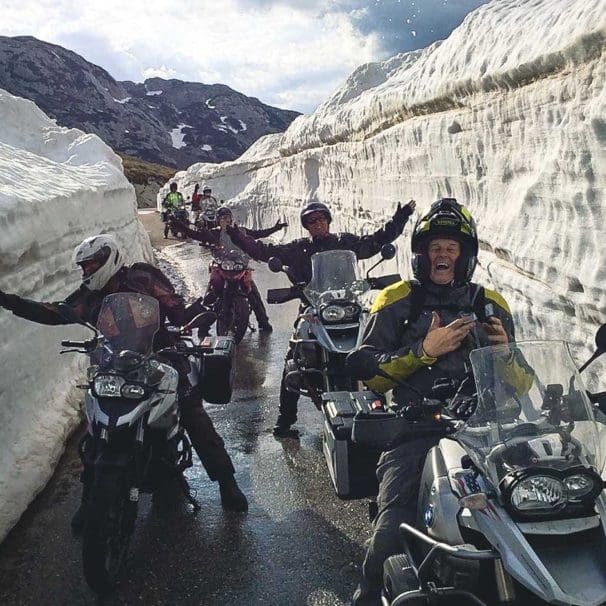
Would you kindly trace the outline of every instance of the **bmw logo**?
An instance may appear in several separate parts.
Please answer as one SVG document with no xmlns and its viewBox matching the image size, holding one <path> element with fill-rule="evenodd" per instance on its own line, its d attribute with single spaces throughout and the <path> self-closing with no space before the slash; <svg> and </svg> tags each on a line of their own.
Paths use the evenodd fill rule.
<svg viewBox="0 0 606 606">
<path fill-rule="evenodd" d="M 426 527 L 429 528 L 431 527 L 434 521 L 434 506 L 430 504 L 425 508 L 423 516 L 424 522 Z"/>
</svg>

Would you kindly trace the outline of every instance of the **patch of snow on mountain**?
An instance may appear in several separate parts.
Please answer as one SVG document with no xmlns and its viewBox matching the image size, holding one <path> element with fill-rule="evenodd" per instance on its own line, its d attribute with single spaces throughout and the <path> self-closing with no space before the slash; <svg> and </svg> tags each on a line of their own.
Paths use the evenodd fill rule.
<svg viewBox="0 0 606 606">
<path fill-rule="evenodd" d="M 200 148 L 204 151 L 212 151 L 213 147 L 207 144 L 205 144 Z"/>
<path fill-rule="evenodd" d="M 224 127 L 225 128 L 226 128 L 230 131 L 235 134 L 238 134 L 239 130 L 233 127 L 227 123 L 228 117 L 229 116 L 220 116 L 220 119 Z"/>
<path fill-rule="evenodd" d="M 130 97 L 126 97 L 123 99 L 117 99 L 112 97 L 112 98 L 115 102 L 120 104 L 124 104 L 131 100 L 132 97 L 128 96 Z"/>
<path fill-rule="evenodd" d="M 240 132 L 243 132 L 247 130 L 247 126 L 246 123 L 241 120 L 238 120 L 238 121 L 240 125 Z"/>
<path fill-rule="evenodd" d="M 216 107 L 215 106 L 211 104 L 212 99 L 210 98 L 205 101 L 206 106 L 210 109 L 216 109 Z"/>
<path fill-rule="evenodd" d="M 182 131 L 183 128 L 193 128 L 189 125 L 185 124 L 179 124 L 176 128 L 171 131 L 170 134 L 172 141 L 172 146 L 179 150 L 181 148 L 187 145 L 184 140 L 185 135 Z"/>
<path fill-rule="evenodd" d="M 0 290 L 38 301 L 61 301 L 81 284 L 81 276 L 72 259 L 72 250 L 85 238 L 102 232 L 114 234 L 123 246 L 129 260 L 152 260 L 149 238 L 137 218 L 134 190 L 123 175 L 121 159 L 97 136 L 58 126 L 31 102 L 0 90 L 0 270 Z M 89 338 L 91 331 L 75 326 L 44 326 L 19 318 L 0 308 L 0 365 L 3 369 L 0 379 L 0 442 L 2 449 L 0 460 L 0 541 L 36 494 L 47 482 L 62 451 L 65 438 L 78 421 L 82 392 L 74 388 L 84 364 L 84 356 L 60 356 L 60 340 Z"/>
<path fill-rule="evenodd" d="M 162 90 L 159 90 L 155 91 L 148 91 L 146 92 L 146 96 L 157 96 L 163 94 L 163 92 Z"/>
</svg>

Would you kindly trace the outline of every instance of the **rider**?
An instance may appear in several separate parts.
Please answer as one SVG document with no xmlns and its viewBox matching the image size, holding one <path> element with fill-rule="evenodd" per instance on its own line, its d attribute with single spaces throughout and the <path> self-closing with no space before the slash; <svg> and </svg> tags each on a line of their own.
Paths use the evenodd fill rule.
<svg viewBox="0 0 606 606">
<path fill-rule="evenodd" d="M 195 184 L 194 190 L 191 197 L 191 208 L 193 216 L 193 223 L 195 224 L 197 221 L 202 209 L 201 206 L 201 202 L 202 196 L 199 192 L 199 184 Z"/>
<path fill-rule="evenodd" d="M 83 271 L 82 283 L 78 289 L 67 297 L 63 302 L 71 307 L 82 320 L 95 325 L 104 297 L 110 294 L 122 292 L 139 292 L 156 298 L 159 302 L 162 319 L 167 318 L 172 325 L 183 326 L 205 310 L 200 299 L 187 307 L 166 276 L 158 269 L 146 263 L 137 263 L 125 267 L 123 254 L 113 235 L 102 234 L 85 239 L 74 251 L 74 260 Z M 181 395 L 179 402 L 183 424 L 197 453 L 211 480 L 219 482 L 222 505 L 227 509 L 234 511 L 246 511 L 248 507 L 246 498 L 239 488 L 234 477 L 235 471 L 222 439 L 216 431 L 202 404 L 201 395 L 194 392 L 185 393 L 188 386 L 188 364 L 184 361 L 183 368 L 175 368 L 179 373 L 178 391 Z M 72 323 L 61 315 L 58 302 L 38 302 L 0 291 L 0 306 L 25 319 L 47 325 L 58 325 Z M 88 492 L 88 477 L 85 469 L 82 475 L 83 487 L 82 503 L 72 520 L 73 527 L 78 531 L 82 527 Z M 161 327 L 154 340 L 154 350 L 174 344 L 174 339 L 168 331 Z M 213 313 L 207 311 L 208 317 L 206 326 L 210 327 L 216 318 Z M 199 334 L 204 334 L 204 328 L 199 328 Z"/>
<path fill-rule="evenodd" d="M 478 241 L 475 223 L 468 210 L 451 197 L 434 202 L 427 214 L 415 224 L 412 237 L 412 266 L 416 281 L 402 281 L 383 290 L 374 302 L 361 347 L 372 353 L 381 370 L 407 382 L 429 398 L 434 380 L 445 378 L 462 379 L 466 374 L 470 351 L 477 347 L 507 343 L 514 340 L 514 327 L 510 309 L 501 295 L 471 282 L 477 260 Z M 401 537 L 398 530 L 400 523 L 415 524 L 418 491 L 422 469 L 427 451 L 438 442 L 438 438 L 424 436 L 394 444 L 382 454 L 377 467 L 379 490 L 377 501 L 379 512 L 373 523 L 373 533 L 363 565 L 361 583 L 354 595 L 353 605 L 381 605 L 380 595 L 384 559 L 401 551 Z M 372 390 L 384 392 L 392 388 L 394 405 L 415 404 L 420 400 L 414 393 L 379 375 L 366 382 Z"/>
<path fill-rule="evenodd" d="M 210 208 L 216 209 L 218 205 L 217 200 L 212 194 L 212 190 L 208 185 L 204 185 L 202 190 L 202 194 L 201 205 L 203 210 Z"/>
<path fill-rule="evenodd" d="M 230 237 L 227 230 L 233 224 L 233 217 L 231 209 L 225 205 L 217 210 L 218 227 L 210 229 L 201 227 L 197 230 L 193 230 L 181 222 L 175 221 L 173 222 L 190 237 L 214 248 L 219 248 L 226 251 L 239 250 Z M 259 326 L 259 330 L 271 332 L 273 329 L 269 321 L 265 307 L 258 289 L 251 276 L 246 284 L 249 288 L 248 300 L 255 315 Z M 224 279 L 219 270 L 213 267 L 211 273 L 208 289 L 205 298 L 205 303 L 210 304 L 220 296 L 224 286 Z M 286 227 L 287 223 L 277 221 L 273 227 L 258 230 L 244 229 L 252 238 L 265 238 Z"/>
<path fill-rule="evenodd" d="M 184 204 L 184 200 L 182 194 L 178 190 L 177 182 L 172 182 L 170 185 L 170 190 L 163 200 L 161 205 L 167 210 L 162 214 L 162 219 L 165 223 L 164 232 L 164 239 L 168 238 L 169 224 L 169 216 L 170 212 L 178 208 Z"/>
<path fill-rule="evenodd" d="M 315 253 L 333 250 L 352 250 L 359 259 L 367 259 L 379 253 L 382 246 L 391 242 L 401 234 L 408 219 L 415 207 L 415 202 L 411 201 L 404 206 L 398 205 L 393 217 L 384 227 L 369 235 L 359 236 L 349 233 L 330 233 L 332 218 L 330 210 L 325 204 L 318 202 L 310 202 L 300 212 L 301 225 L 309 232 L 310 237 L 298 239 L 286 244 L 268 245 L 255 240 L 253 236 L 233 226 L 227 230 L 235 244 L 256 260 L 267 261 L 272 257 L 278 257 L 290 270 L 290 277 L 295 282 L 308 283 L 312 277 L 312 267 L 311 258 Z M 286 389 L 284 378 L 287 369 L 285 364 L 280 390 L 280 413 L 274 427 L 274 434 L 278 436 L 286 436 L 291 434 L 291 426 L 297 421 L 297 406 L 299 395 Z M 293 354 L 290 348 L 286 355 L 286 364 Z"/>
</svg>

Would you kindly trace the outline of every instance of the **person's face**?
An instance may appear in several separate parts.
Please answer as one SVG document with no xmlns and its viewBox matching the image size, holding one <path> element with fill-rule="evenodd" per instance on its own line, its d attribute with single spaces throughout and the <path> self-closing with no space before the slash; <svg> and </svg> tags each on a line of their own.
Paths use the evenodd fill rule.
<svg viewBox="0 0 606 606">
<path fill-rule="evenodd" d="M 329 234 L 329 221 L 325 214 L 321 212 L 313 213 L 306 218 L 305 223 L 305 227 L 312 237 L 323 237 Z"/>
<path fill-rule="evenodd" d="M 233 222 L 233 218 L 231 214 L 227 215 L 222 215 L 219 219 L 219 227 L 224 228 L 228 226 L 231 226 Z"/>
<path fill-rule="evenodd" d="M 452 239 L 441 238 L 431 240 L 428 247 L 428 255 L 430 263 L 430 278 L 433 283 L 442 285 L 451 283 L 455 277 L 455 264 L 461 253 L 461 247 L 459 242 Z"/>
<path fill-rule="evenodd" d="M 204 190 L 202 194 L 204 198 L 208 198 L 211 197 L 211 190 Z"/>
<path fill-rule="evenodd" d="M 82 270 L 82 275 L 83 279 L 87 278 L 94 273 L 103 265 L 103 261 L 91 259 L 92 260 L 87 260 L 78 264 Z"/>
</svg>

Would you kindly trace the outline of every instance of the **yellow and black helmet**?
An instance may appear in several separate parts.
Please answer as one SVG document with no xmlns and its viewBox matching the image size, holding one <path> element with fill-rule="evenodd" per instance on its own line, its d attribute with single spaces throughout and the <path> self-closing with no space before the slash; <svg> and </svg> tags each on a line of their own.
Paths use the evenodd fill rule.
<svg viewBox="0 0 606 606">
<path fill-rule="evenodd" d="M 414 227 L 411 241 L 412 255 L 412 267 L 415 278 L 423 283 L 429 279 L 430 267 L 427 251 L 429 243 L 432 239 L 441 238 L 449 238 L 461 242 L 461 254 L 455 265 L 455 282 L 459 285 L 470 281 L 477 263 L 478 247 L 478 241 L 475 221 L 467 209 L 452 198 L 443 198 L 433 203 L 427 213 L 417 221 Z"/>
</svg>

